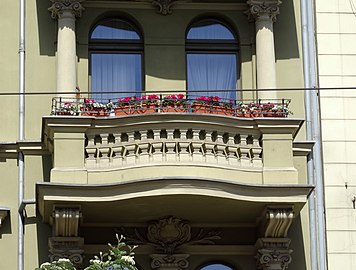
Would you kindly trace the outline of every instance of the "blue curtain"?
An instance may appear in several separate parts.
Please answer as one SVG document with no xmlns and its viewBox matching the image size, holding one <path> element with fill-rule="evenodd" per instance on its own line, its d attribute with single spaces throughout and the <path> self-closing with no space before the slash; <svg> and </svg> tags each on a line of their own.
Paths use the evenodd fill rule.
<svg viewBox="0 0 356 270">
<path fill-rule="evenodd" d="M 91 67 L 92 97 L 95 99 L 113 99 L 115 102 L 118 97 L 132 96 L 130 95 L 140 94 L 142 90 L 142 85 L 141 54 L 113 54 L 91 53 Z M 100 92 L 113 92 L 115 91 L 122 91 L 126 92 L 130 91 L 132 93 L 106 94 Z"/>
<path fill-rule="evenodd" d="M 187 39 L 196 39 L 217 40 L 235 40 L 235 38 L 231 31 L 226 27 L 223 25 L 215 22 L 207 21 L 202 21 L 190 29 L 187 35 Z"/>
<path fill-rule="evenodd" d="M 219 96 L 225 100 L 234 99 L 236 98 L 236 91 L 222 92 L 207 92 L 189 93 L 189 90 L 237 90 L 237 59 L 236 54 L 205 54 L 187 53 L 188 89 L 188 93 L 190 97 L 201 96 L 203 95 L 208 96 Z"/>
</svg>

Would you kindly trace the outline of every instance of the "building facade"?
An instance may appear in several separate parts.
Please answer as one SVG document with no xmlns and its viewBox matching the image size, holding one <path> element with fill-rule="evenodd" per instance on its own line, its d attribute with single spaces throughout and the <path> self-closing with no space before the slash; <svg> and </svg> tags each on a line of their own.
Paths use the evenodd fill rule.
<svg viewBox="0 0 356 270">
<path fill-rule="evenodd" d="M 306 141 L 304 92 L 300 90 L 304 86 L 303 73 L 300 1 L 256 0 L 242 1 L 169 1 L 29 0 L 23 10 L 16 1 L 6 0 L 0 24 L 1 40 L 0 88 L 3 108 L 0 153 L 1 188 L 0 207 L 0 254 L 6 254 L 0 261 L 0 268 L 34 269 L 43 262 L 64 257 L 69 258 L 80 268 L 88 264 L 89 259 L 115 241 L 115 234 L 123 234 L 129 243 L 137 244 L 136 259 L 139 269 L 200 269 L 210 265 L 234 269 L 311 269 L 307 199 L 314 187 L 307 182 L 307 158 L 313 144 Z M 25 12 L 25 34 L 18 37 L 21 10 Z"/>
<path fill-rule="evenodd" d="M 323 141 L 324 171 L 326 203 L 326 223 L 328 247 L 328 261 L 329 269 L 351 269 L 355 267 L 353 240 L 355 236 L 354 229 L 355 219 L 354 208 L 354 193 L 355 159 L 352 153 L 355 145 L 353 106 L 355 102 L 355 94 L 352 88 L 355 84 L 355 76 L 356 72 L 354 64 L 355 50 L 352 45 L 355 40 L 355 1 L 336 1 L 329 6 L 322 1 L 316 1 L 316 34 L 317 39 L 319 80 L 320 88 L 330 88 L 320 91 L 321 118 Z"/>
</svg>

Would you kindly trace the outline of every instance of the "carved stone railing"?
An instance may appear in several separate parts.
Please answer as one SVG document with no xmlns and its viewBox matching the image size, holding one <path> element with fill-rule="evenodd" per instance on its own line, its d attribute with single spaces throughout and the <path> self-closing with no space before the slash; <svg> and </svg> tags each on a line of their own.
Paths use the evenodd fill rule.
<svg viewBox="0 0 356 270">
<path fill-rule="evenodd" d="M 258 118 L 242 119 L 225 116 L 202 114 L 145 114 L 122 117 L 97 118 L 93 117 L 64 117 L 54 116 L 44 118 L 43 140 L 47 148 L 53 155 L 53 168 L 51 172 L 51 181 L 55 182 L 96 183 L 113 183 L 118 181 L 153 178 L 158 177 L 189 177 L 212 178 L 257 184 L 262 183 L 276 184 L 281 183 L 298 183 L 298 176 L 293 157 L 293 138 L 303 122 L 299 119 L 277 118 Z"/>
<path fill-rule="evenodd" d="M 142 128 L 136 131 L 123 129 L 115 133 L 104 133 L 100 130 L 91 131 L 86 134 L 88 143 L 85 148 L 86 154 L 86 168 L 126 167 L 151 163 L 192 163 L 215 164 L 221 166 L 227 166 L 235 168 L 262 168 L 262 161 L 261 157 L 262 149 L 260 142 L 261 135 L 257 134 L 237 132 L 233 133 L 222 130 L 215 129 L 189 128 L 177 125 L 177 128 L 165 129 L 150 129 Z"/>
</svg>

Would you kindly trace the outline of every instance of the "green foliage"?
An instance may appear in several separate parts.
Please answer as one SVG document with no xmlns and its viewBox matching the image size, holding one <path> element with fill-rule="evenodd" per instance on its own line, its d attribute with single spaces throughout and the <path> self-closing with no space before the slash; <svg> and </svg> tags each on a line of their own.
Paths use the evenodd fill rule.
<svg viewBox="0 0 356 270">
<path fill-rule="evenodd" d="M 132 247 L 128 246 L 123 242 L 124 238 L 123 236 L 119 237 L 116 235 L 118 242 L 119 243 L 115 246 L 108 244 L 110 248 L 108 253 L 104 253 L 104 255 L 101 251 L 99 256 L 94 256 L 94 259 L 90 260 L 90 265 L 84 270 L 137 270 L 134 259 L 134 255 L 133 251 L 136 246 Z M 58 259 L 60 260 L 50 263 L 45 263 L 41 265 L 41 267 L 35 270 L 77 270 L 70 261 L 66 259 Z"/>
</svg>

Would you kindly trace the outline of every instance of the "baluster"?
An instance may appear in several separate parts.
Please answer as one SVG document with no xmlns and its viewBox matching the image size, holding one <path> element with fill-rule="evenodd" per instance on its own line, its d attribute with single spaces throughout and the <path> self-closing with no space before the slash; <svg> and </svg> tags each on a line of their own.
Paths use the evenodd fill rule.
<svg viewBox="0 0 356 270">
<path fill-rule="evenodd" d="M 250 159 L 249 156 L 250 156 L 249 147 L 247 143 L 247 140 L 248 136 L 246 135 L 241 135 L 240 147 L 241 159 L 241 166 L 246 167 L 250 167 L 251 165 Z"/>
<path fill-rule="evenodd" d="M 213 132 L 209 131 L 208 130 L 206 134 L 205 145 L 206 152 L 205 157 L 205 159 L 207 163 L 214 163 L 216 162 L 215 153 L 214 146 L 215 148 L 215 143 L 213 140 Z"/>
<path fill-rule="evenodd" d="M 167 133 L 167 138 L 165 143 L 166 149 L 166 161 L 176 161 L 176 142 L 175 142 L 173 137 L 174 131 L 173 129 L 170 129 L 166 131 Z"/>
<path fill-rule="evenodd" d="M 110 149 L 108 143 L 108 138 L 109 134 L 102 134 L 98 135 L 101 137 L 101 143 L 98 148 L 99 152 L 99 165 L 102 167 L 108 167 L 110 158 L 109 160 Z"/>
<path fill-rule="evenodd" d="M 199 136 L 200 130 L 192 130 L 193 134 L 192 142 L 191 145 L 192 145 L 193 159 L 195 162 L 199 162 L 200 163 L 204 161 L 203 159 L 202 148 L 203 141 L 202 140 L 201 141 Z"/>
<path fill-rule="evenodd" d="M 187 139 L 187 134 L 188 130 L 186 129 L 181 129 L 180 136 L 180 141 L 179 145 L 180 149 L 179 158 L 180 161 L 186 162 L 190 160 L 190 151 L 189 147 L 190 143 L 188 137 Z"/>
<path fill-rule="evenodd" d="M 136 158 L 136 154 L 135 149 L 136 151 L 136 145 L 134 136 L 134 132 L 129 132 L 127 133 L 128 137 L 128 140 L 126 144 L 125 142 L 125 150 L 127 151 L 126 156 L 126 165 L 130 165 L 135 164 Z"/>
<path fill-rule="evenodd" d="M 88 156 L 86 160 L 86 165 L 89 167 L 96 166 L 96 157 L 97 149 L 95 143 L 95 134 L 87 134 L 88 142 L 88 144 L 86 148 L 86 152 Z"/>
<path fill-rule="evenodd" d="M 225 149 L 226 147 L 226 145 L 223 140 L 224 133 L 222 132 L 217 132 L 216 139 L 216 144 L 215 148 L 216 150 L 216 154 L 217 162 L 220 164 L 226 164 L 227 162 L 227 158 Z"/>
<path fill-rule="evenodd" d="M 115 141 L 115 142 L 112 148 L 112 154 L 111 152 L 112 160 L 112 165 L 115 166 L 122 166 L 123 164 L 123 158 L 122 154 L 123 152 L 123 148 L 121 140 L 121 133 L 115 133 L 113 134 Z"/>
<path fill-rule="evenodd" d="M 253 141 L 252 145 L 251 150 L 253 153 L 253 161 L 254 167 L 262 167 L 262 160 L 261 156 L 262 152 L 262 148 L 260 144 L 260 141 L 257 136 L 259 136 L 260 135 L 256 135 L 252 137 L 253 139 Z"/>
<path fill-rule="evenodd" d="M 164 147 L 161 138 L 161 130 L 153 130 L 154 136 L 153 142 L 152 143 L 153 161 L 156 162 L 162 162 L 163 160 L 163 155 Z"/>
<path fill-rule="evenodd" d="M 143 164 L 145 164 L 149 162 L 149 148 L 150 144 L 148 142 L 147 136 L 147 132 L 143 131 L 141 134 L 141 138 L 139 142 L 138 140 L 138 144 L 140 151 L 140 153 L 138 161 Z"/>
</svg>

